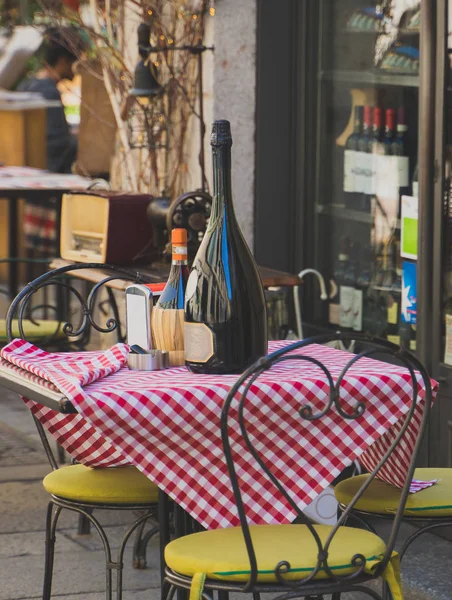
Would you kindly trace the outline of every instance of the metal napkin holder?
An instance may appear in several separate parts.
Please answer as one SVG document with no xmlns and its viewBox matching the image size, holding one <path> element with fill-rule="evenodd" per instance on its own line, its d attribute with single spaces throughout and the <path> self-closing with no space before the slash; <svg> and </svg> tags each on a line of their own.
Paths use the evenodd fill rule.
<svg viewBox="0 0 452 600">
<path fill-rule="evenodd" d="M 169 355 L 168 351 L 164 351 L 157 349 L 150 349 L 144 354 L 130 352 L 128 356 L 128 366 L 130 370 L 153 371 L 165 369 L 169 367 Z"/>
</svg>

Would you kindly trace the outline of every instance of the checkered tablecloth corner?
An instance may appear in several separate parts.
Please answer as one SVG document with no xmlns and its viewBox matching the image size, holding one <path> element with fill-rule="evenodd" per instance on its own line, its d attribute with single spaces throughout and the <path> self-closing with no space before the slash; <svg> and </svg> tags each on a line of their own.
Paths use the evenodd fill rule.
<svg viewBox="0 0 452 600">
<path fill-rule="evenodd" d="M 0 356 L 9 362 L 55 384 L 63 392 L 73 398 L 80 394 L 81 386 L 117 371 L 126 363 L 128 348 L 123 344 L 118 344 L 105 352 L 55 353 L 51 354 L 21 339 L 15 339 L 0 351 Z M 80 414 L 63 414 L 25 398 L 24 402 L 45 428 L 68 453 L 79 462 L 91 467 L 125 466 L 131 462 L 123 456 L 120 451 L 107 441 L 95 427 Z"/>
<path fill-rule="evenodd" d="M 228 392 L 237 379 L 237 375 L 195 375 L 183 367 L 153 372 L 130 371 L 123 367 L 127 349 L 119 344 L 109 352 L 69 354 L 47 354 L 19 340 L 2 349 L 4 358 L 53 382 L 76 405 L 79 415 L 50 414 L 42 407 L 33 407 L 39 419 L 78 461 L 95 466 L 110 466 L 127 462 L 134 465 L 155 482 L 205 527 L 213 528 L 237 525 L 238 518 L 222 448 L 220 422 L 221 409 Z M 409 408 L 411 400 L 411 376 L 406 369 L 369 359 L 361 359 L 348 371 L 341 388 L 341 406 L 350 413 L 359 401 L 366 401 L 366 412 L 358 419 L 345 421 L 334 408 L 321 419 L 311 422 L 299 418 L 301 405 L 308 403 L 320 408 L 328 402 L 328 385 L 324 374 L 312 363 L 297 361 L 279 363 L 261 375 L 250 388 L 247 402 L 246 417 L 249 436 L 259 442 L 259 449 L 275 476 L 283 482 L 292 498 L 300 508 L 306 507 L 352 460 L 358 458 L 369 468 L 378 463 Z M 255 523 L 289 523 L 296 516 L 289 504 L 264 474 L 245 446 L 237 422 L 237 404 L 232 405 L 231 420 L 234 456 L 249 520 Z M 397 449 L 383 476 L 394 485 L 399 485 L 417 435 L 415 419 L 411 430 Z M 349 353 L 323 346 L 313 345 L 302 351 L 326 365 L 335 380 L 351 357 Z M 270 352 L 282 347 L 289 342 L 272 342 Z M 422 410 L 422 398 L 417 407 Z"/>
</svg>

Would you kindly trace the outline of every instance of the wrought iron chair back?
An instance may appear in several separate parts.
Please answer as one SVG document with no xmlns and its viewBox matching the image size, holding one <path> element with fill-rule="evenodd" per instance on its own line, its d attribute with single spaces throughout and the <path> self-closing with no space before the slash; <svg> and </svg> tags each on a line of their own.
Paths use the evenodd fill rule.
<svg viewBox="0 0 452 600">
<path fill-rule="evenodd" d="M 296 522 L 305 524 L 317 544 L 317 563 L 304 580 L 290 581 L 285 577 L 292 567 L 282 556 L 280 562 L 273 567 L 277 581 L 299 592 L 322 571 L 333 582 L 355 581 L 365 572 L 366 558 L 358 553 L 350 557 L 350 564 L 357 568 L 352 574 L 339 576 L 331 569 L 328 562 L 328 553 L 335 536 L 339 529 L 346 521 L 353 508 L 400 442 L 411 421 L 420 398 L 418 386 L 425 387 L 425 396 L 419 433 L 410 462 L 398 509 L 393 522 L 385 554 L 373 576 L 378 577 L 386 567 L 393 552 L 415 468 L 416 460 L 428 419 L 432 396 L 430 379 L 424 367 L 413 354 L 387 341 L 354 333 L 339 333 L 321 335 L 296 342 L 261 359 L 242 374 L 226 397 L 221 416 L 222 442 L 250 564 L 250 577 L 242 591 L 250 592 L 258 581 L 258 566 L 240 480 L 238 476 L 237 455 L 234 451 L 233 419 L 238 424 L 245 446 L 258 465 L 296 513 Z M 399 365 L 407 370 L 412 387 L 410 406 L 400 431 L 387 451 L 350 504 L 339 517 L 337 524 L 333 526 L 325 542 L 322 542 L 311 519 L 304 514 L 283 482 L 275 475 L 275 468 L 266 461 L 260 451 L 255 427 L 252 434 L 246 414 L 251 405 L 249 399 L 253 384 L 264 372 L 285 361 L 299 361 L 317 367 L 328 388 L 326 405 L 320 410 L 310 404 L 302 404 L 299 409 L 299 419 L 313 422 L 336 410 L 345 422 L 359 419 L 367 411 L 365 402 L 358 398 L 354 407 L 347 409 L 341 394 L 347 375 L 354 365 L 364 358 L 372 358 Z M 336 379 L 321 361 L 303 353 L 305 349 L 314 344 L 326 344 L 336 340 L 348 344 L 353 340 L 360 349 L 348 362 Z"/>
<path fill-rule="evenodd" d="M 84 349 L 89 341 L 91 328 L 103 334 L 118 331 L 118 341 L 123 341 L 123 336 L 120 329 L 119 311 L 111 288 L 105 285 L 114 280 L 125 280 L 134 283 L 150 283 L 149 279 L 139 273 L 112 265 L 96 263 L 85 263 L 68 265 L 49 271 L 38 277 L 24 287 L 11 302 L 6 317 L 6 329 L 8 341 L 13 339 L 13 321 L 17 320 L 17 325 L 21 339 L 27 339 L 23 323 L 25 319 L 32 320 L 34 312 L 44 308 L 54 313 L 63 324 L 62 329 L 65 336 L 63 345 L 57 339 L 59 332 L 59 327 L 46 338 L 42 338 L 39 343 L 40 347 L 57 347 L 63 350 Z M 112 273 L 97 283 L 93 285 L 86 299 L 75 285 L 77 278 L 70 278 L 68 274 L 87 269 L 98 269 Z M 105 288 L 107 293 L 113 316 L 108 318 L 104 326 L 96 322 L 94 316 L 95 305 L 100 293 Z M 48 459 L 53 470 L 58 469 L 58 464 L 53 453 L 41 422 L 33 415 L 34 420 Z M 33 304 L 34 297 L 41 290 L 47 290 L 55 286 L 57 306 L 37 303 Z M 70 310 L 70 299 L 74 300 L 78 308 L 75 312 L 78 316 L 78 322 L 75 326 L 71 320 L 71 314 L 67 314 Z"/>
</svg>

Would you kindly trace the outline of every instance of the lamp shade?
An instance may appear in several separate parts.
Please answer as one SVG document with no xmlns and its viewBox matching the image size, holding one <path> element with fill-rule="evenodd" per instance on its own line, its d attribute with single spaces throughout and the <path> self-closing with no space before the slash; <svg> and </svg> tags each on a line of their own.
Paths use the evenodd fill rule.
<svg viewBox="0 0 452 600">
<path fill-rule="evenodd" d="M 130 91 L 130 95 L 140 98 L 141 97 L 148 98 L 156 96 L 162 92 L 163 88 L 157 81 L 150 69 L 149 65 L 146 64 L 143 58 L 138 63 L 135 69 L 134 76 L 133 86 Z"/>
</svg>

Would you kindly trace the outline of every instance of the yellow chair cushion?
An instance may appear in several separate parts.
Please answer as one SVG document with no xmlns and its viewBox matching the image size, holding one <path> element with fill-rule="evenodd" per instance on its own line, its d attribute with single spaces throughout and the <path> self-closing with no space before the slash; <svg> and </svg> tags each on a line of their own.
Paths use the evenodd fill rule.
<svg viewBox="0 0 452 600">
<path fill-rule="evenodd" d="M 44 488 L 51 494 L 59 497 L 82 502 L 105 504 L 150 504 L 157 503 L 158 497 L 158 487 L 143 474 L 134 467 L 95 468 L 91 468 L 79 464 L 60 468 L 47 475 L 43 481 Z"/>
<path fill-rule="evenodd" d="M 429 517 L 452 516 L 452 469 L 420 468 L 415 471 L 414 479 L 425 480 L 439 479 L 437 483 L 430 487 L 408 496 L 404 515 L 420 517 L 422 516 Z M 355 509 L 377 514 L 395 513 L 400 499 L 400 490 L 380 480 L 374 479 L 360 500 L 354 505 Z M 360 475 L 344 480 L 335 486 L 334 493 L 339 503 L 347 506 L 368 477 L 368 475 Z"/>
<path fill-rule="evenodd" d="M 50 337 L 56 339 L 63 339 L 67 337 L 63 331 L 64 323 L 54 320 L 37 320 L 36 323 L 25 319 L 22 321 L 25 337 L 25 339 L 30 342 L 37 341 Z M 0 319 L 0 342 L 3 343 L 7 342 L 6 323 L 5 319 Z M 18 325 L 18 321 L 14 319 L 12 326 L 12 331 L 13 337 L 21 337 Z"/>
<path fill-rule="evenodd" d="M 248 580 L 250 572 L 249 562 L 241 527 L 211 530 L 182 537 L 170 542 L 165 549 L 165 560 L 168 566 L 177 573 L 191 577 L 198 573 L 203 573 L 210 579 L 240 582 Z M 292 568 L 284 577 L 291 580 L 299 580 L 308 577 L 317 563 L 318 547 L 312 534 L 305 525 L 257 525 L 250 528 L 256 553 L 259 574 L 258 578 L 259 582 L 277 582 L 274 571 L 277 564 L 282 560 L 288 561 Z M 362 554 L 369 560 L 369 564 L 380 559 L 386 548 L 385 543 L 376 535 L 364 530 L 342 526 L 336 533 L 329 550 L 328 564 L 337 575 L 347 575 L 357 570 L 351 563 L 352 557 L 358 553 Z M 323 544 L 333 527 L 326 525 L 316 525 L 315 528 Z M 329 577 L 324 571 L 320 570 L 315 579 L 324 579 Z"/>
</svg>

